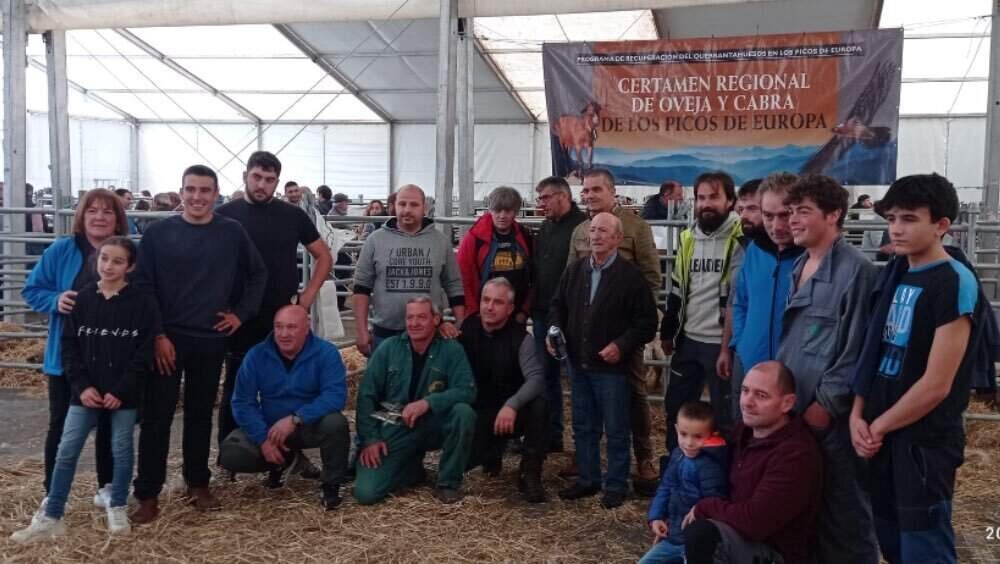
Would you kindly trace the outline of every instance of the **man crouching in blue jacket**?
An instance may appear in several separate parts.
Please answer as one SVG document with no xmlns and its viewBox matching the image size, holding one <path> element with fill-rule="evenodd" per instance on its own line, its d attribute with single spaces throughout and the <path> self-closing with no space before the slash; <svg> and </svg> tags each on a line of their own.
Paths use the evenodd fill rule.
<svg viewBox="0 0 1000 564">
<path fill-rule="evenodd" d="M 239 473 L 271 472 L 266 483 L 269 487 L 281 487 L 284 473 L 291 473 L 302 448 L 320 448 L 322 463 L 322 502 L 327 511 L 336 508 L 341 502 L 339 489 L 345 474 L 350 443 L 348 422 L 341 412 L 346 400 L 346 371 L 338 350 L 334 345 L 311 334 L 307 311 L 300 306 L 288 305 L 279 310 L 274 319 L 274 329 L 267 339 L 249 350 L 238 373 L 231 406 L 238 428 L 225 438 L 220 448 L 220 463 L 227 470 Z"/>
</svg>

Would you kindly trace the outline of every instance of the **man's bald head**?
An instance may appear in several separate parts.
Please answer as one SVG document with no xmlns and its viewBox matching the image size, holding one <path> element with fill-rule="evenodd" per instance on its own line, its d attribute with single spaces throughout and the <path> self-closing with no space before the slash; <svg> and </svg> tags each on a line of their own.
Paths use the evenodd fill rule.
<svg viewBox="0 0 1000 564">
<path fill-rule="evenodd" d="M 419 186 L 408 184 L 401 187 L 396 194 L 395 210 L 397 221 L 397 228 L 407 233 L 414 234 L 422 228 L 426 209 L 426 201 L 424 192 Z"/>
<path fill-rule="evenodd" d="M 310 329 L 309 313 L 303 306 L 293 304 L 284 306 L 276 313 L 273 326 L 274 339 L 279 352 L 288 359 L 293 359 L 302 350 L 309 335 Z"/>
<path fill-rule="evenodd" d="M 782 394 L 796 394 L 796 389 L 794 377 L 791 371 L 782 363 L 778 361 L 771 360 L 760 362 L 751 369 L 760 371 L 772 378 L 774 378 L 778 389 Z"/>
<path fill-rule="evenodd" d="M 417 185 L 413 184 L 406 184 L 397 189 L 397 194 L 401 194 L 405 191 L 414 191 L 418 192 L 421 199 L 425 199 L 426 195 L 422 188 Z"/>
<path fill-rule="evenodd" d="M 602 261 L 617 249 L 623 238 L 623 230 L 621 220 L 612 214 L 604 212 L 596 214 L 591 221 L 588 234 L 592 253 L 595 258 Z"/>
<path fill-rule="evenodd" d="M 591 224 L 607 225 L 612 228 L 614 233 L 623 234 L 623 226 L 621 220 L 613 214 L 608 212 L 603 212 L 595 215 L 592 219 Z"/>
<path fill-rule="evenodd" d="M 754 435 L 760 437 L 766 436 L 785 425 L 796 402 L 794 376 L 786 366 L 776 361 L 767 361 L 756 364 L 746 375 L 741 388 L 740 403 L 744 424 L 754 429 Z"/>
</svg>

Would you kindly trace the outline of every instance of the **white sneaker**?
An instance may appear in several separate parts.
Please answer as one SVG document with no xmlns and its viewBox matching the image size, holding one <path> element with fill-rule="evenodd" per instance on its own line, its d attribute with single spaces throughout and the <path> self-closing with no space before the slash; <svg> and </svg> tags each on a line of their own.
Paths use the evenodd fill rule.
<svg viewBox="0 0 1000 564">
<path fill-rule="evenodd" d="M 12 541 L 19 543 L 29 543 L 42 540 L 50 540 L 66 534 L 66 529 L 65 525 L 61 519 L 54 519 L 43 514 L 36 519 L 33 519 L 32 523 L 27 528 L 14 532 L 10 537 Z"/>
<path fill-rule="evenodd" d="M 39 507 L 33 515 L 31 520 L 31 524 L 33 525 L 45 516 L 45 511 L 48 499 L 48 497 L 44 497 L 40 503 Z"/>
<path fill-rule="evenodd" d="M 120 506 L 116 507 L 108 507 L 106 511 L 107 513 L 107 524 L 109 533 L 114 534 L 124 534 L 131 531 L 131 527 L 127 512 L 127 506 Z"/>
<path fill-rule="evenodd" d="M 106 485 L 103 487 L 98 489 L 96 494 L 94 495 L 93 502 L 94 506 L 101 508 L 107 508 L 110 504 L 111 496 L 110 485 Z"/>
</svg>

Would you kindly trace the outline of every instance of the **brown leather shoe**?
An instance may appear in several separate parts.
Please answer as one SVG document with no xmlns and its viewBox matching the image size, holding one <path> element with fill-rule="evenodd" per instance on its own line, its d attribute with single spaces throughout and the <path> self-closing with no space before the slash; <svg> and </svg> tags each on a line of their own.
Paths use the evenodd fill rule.
<svg viewBox="0 0 1000 564">
<path fill-rule="evenodd" d="M 646 459 L 637 462 L 637 474 L 639 479 L 649 481 L 658 481 L 660 477 L 655 465 L 652 459 Z"/>
<path fill-rule="evenodd" d="M 190 499 L 188 503 L 201 511 L 206 511 L 220 508 L 221 504 L 215 496 L 211 493 L 207 487 L 189 487 L 187 491 L 187 495 Z"/>
<path fill-rule="evenodd" d="M 138 506 L 131 514 L 130 519 L 133 524 L 147 524 L 157 519 L 159 515 L 158 498 L 138 500 Z"/>
<path fill-rule="evenodd" d="M 579 471 L 574 458 L 571 457 L 571 462 L 569 466 L 561 470 L 557 473 L 558 477 L 563 478 L 573 478 L 579 475 Z"/>
</svg>

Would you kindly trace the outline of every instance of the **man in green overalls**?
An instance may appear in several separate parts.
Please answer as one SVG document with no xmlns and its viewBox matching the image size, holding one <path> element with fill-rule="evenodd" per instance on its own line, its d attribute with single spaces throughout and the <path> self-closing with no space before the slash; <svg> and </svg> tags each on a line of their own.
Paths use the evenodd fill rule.
<svg viewBox="0 0 1000 564">
<path fill-rule="evenodd" d="M 442 449 L 435 495 L 442 503 L 455 503 L 463 497 L 460 491 L 464 470 L 471 452 L 476 415 L 471 406 L 476 394 L 475 380 L 463 349 L 458 342 L 439 337 L 437 329 L 442 315 L 429 297 L 417 297 L 406 304 L 406 333 L 388 339 L 377 348 L 369 361 L 357 398 L 357 429 L 363 440 L 354 492 L 355 499 L 362 505 L 375 504 L 395 490 L 421 482 L 424 478 L 423 457 L 427 450 Z"/>
</svg>

